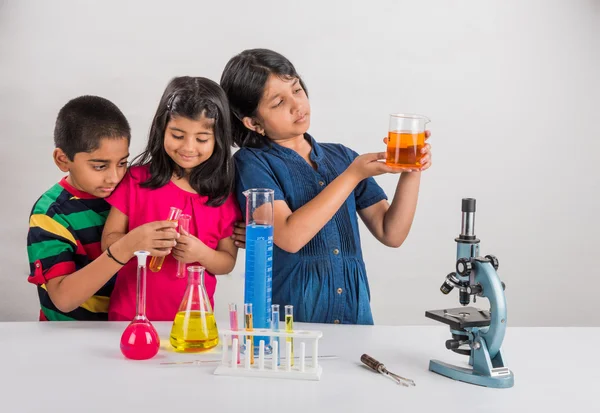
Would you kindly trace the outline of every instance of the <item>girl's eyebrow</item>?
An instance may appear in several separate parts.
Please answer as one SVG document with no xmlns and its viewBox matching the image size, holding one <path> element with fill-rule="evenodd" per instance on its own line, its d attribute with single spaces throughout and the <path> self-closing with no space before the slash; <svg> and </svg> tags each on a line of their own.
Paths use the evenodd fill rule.
<svg viewBox="0 0 600 413">
<path fill-rule="evenodd" d="M 281 95 L 278 93 L 276 93 L 276 94 L 269 98 L 267 98 L 268 100 L 266 101 L 270 102 L 274 100 L 275 99 Z M 290 87 L 292 88 L 298 84 L 299 80 L 298 78 L 294 78 L 294 79 Z"/>
<path fill-rule="evenodd" d="M 280 96 L 279 92 L 278 94 L 277 92 L 276 94 L 269 98 L 268 97 L 268 102 L 270 102 L 274 100 Z"/>
</svg>

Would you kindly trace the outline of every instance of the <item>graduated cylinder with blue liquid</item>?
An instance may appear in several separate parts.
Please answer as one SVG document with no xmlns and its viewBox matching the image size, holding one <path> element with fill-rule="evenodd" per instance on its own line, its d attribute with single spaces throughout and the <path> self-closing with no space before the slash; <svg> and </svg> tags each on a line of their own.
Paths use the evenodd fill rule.
<svg viewBox="0 0 600 413">
<path fill-rule="evenodd" d="M 273 212 L 274 190 L 261 188 L 259 189 L 250 189 L 244 192 L 246 199 L 246 250 L 245 273 L 244 302 L 253 304 L 253 328 L 270 328 L 271 316 L 272 288 L 273 233 Z M 254 340 L 255 353 L 258 351 L 260 340 L 264 340 L 266 348 L 270 351 L 270 345 L 269 337 L 256 336 Z"/>
</svg>

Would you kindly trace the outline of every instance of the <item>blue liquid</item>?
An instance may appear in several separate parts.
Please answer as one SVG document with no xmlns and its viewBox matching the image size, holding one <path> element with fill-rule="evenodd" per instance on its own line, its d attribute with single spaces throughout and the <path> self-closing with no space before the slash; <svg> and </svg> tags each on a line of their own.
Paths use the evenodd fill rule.
<svg viewBox="0 0 600 413">
<path fill-rule="evenodd" d="M 269 329 L 271 320 L 272 284 L 272 266 L 273 244 L 273 226 L 259 225 L 253 224 L 246 227 L 246 249 L 244 303 L 252 303 L 253 307 L 253 327 L 256 329 Z M 261 336 L 256 336 L 254 340 L 255 351 L 258 351 L 260 340 L 264 340 L 265 346 L 270 348 L 270 342 L 269 337 Z"/>
</svg>

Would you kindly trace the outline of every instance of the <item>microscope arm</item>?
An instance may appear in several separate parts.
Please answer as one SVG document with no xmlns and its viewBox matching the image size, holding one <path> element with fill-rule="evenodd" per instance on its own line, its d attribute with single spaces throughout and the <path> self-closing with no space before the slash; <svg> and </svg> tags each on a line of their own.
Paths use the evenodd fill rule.
<svg viewBox="0 0 600 413">
<path fill-rule="evenodd" d="M 507 310 L 505 297 L 502 284 L 492 264 L 487 259 L 486 261 L 474 259 L 473 261 L 475 268 L 475 283 L 482 287 L 482 296 L 488 298 L 490 305 L 491 320 L 488 328 L 479 330 L 481 337 L 485 339 L 490 357 L 493 359 L 499 351 L 505 335 L 507 318 Z"/>
</svg>

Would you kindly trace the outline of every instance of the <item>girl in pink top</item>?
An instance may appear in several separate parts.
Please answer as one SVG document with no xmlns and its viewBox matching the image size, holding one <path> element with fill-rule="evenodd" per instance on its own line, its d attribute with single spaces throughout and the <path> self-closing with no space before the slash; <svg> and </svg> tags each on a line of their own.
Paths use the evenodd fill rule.
<svg viewBox="0 0 600 413">
<path fill-rule="evenodd" d="M 199 77 L 179 77 L 172 80 L 163 94 L 153 121 L 146 149 L 134 162 L 125 177 L 108 199 L 112 207 L 103 231 L 103 247 L 109 246 L 129 231 L 145 223 L 166 219 L 172 206 L 181 209 L 183 214 L 191 215 L 189 234 L 181 234 L 177 241 L 165 241 L 164 248 L 171 250 L 159 272 L 148 272 L 146 291 L 147 295 L 146 314 L 151 321 L 170 321 L 174 319 L 187 285 L 187 277 L 177 278 L 177 261 L 205 266 L 205 286 L 212 305 L 216 284 L 215 274 L 228 274 L 234 267 L 237 255 L 237 248 L 232 238 L 234 223 L 242 219 L 236 200 L 231 196 L 234 173 L 231 155 L 231 127 L 226 96 L 218 84 L 208 79 Z M 130 320 L 135 316 L 136 276 L 136 261 L 132 260 L 119 271 L 109 305 L 109 320 Z"/>
</svg>

